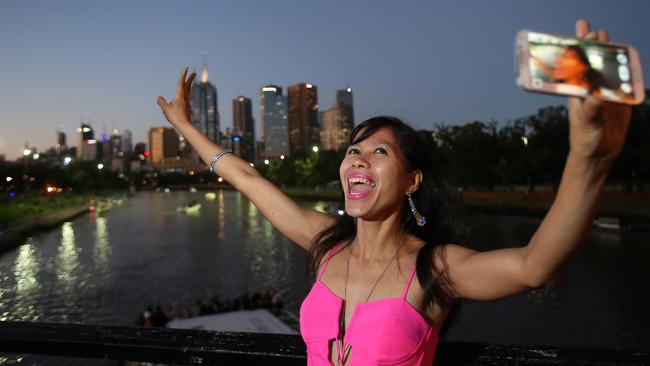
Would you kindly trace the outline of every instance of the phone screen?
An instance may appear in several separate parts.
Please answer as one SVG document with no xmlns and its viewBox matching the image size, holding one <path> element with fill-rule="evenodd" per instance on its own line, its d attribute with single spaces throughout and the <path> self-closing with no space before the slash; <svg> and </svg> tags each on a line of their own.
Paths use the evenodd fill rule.
<svg viewBox="0 0 650 366">
<path fill-rule="evenodd" d="M 540 33 L 529 32 L 527 37 L 529 54 L 530 86 L 534 89 L 555 93 L 581 96 L 598 95 L 604 99 L 622 102 L 631 102 L 635 100 L 632 73 L 628 49 L 624 47 L 574 39 Z"/>
</svg>

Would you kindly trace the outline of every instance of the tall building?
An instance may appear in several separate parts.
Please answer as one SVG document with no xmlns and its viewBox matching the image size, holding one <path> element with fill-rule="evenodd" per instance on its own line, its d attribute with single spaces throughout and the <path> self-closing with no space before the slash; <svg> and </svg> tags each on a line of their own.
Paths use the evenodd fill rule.
<svg viewBox="0 0 650 366">
<path fill-rule="evenodd" d="M 245 160 L 251 162 L 255 161 L 255 149 L 254 120 L 252 114 L 252 106 L 251 99 L 241 96 L 239 96 L 233 100 L 233 128 L 236 134 L 240 136 L 240 157 Z"/>
<path fill-rule="evenodd" d="M 66 139 L 66 135 L 63 131 L 57 130 L 57 141 L 55 150 L 56 150 L 57 155 L 61 155 L 67 151 Z"/>
<path fill-rule="evenodd" d="M 204 62 L 200 80 L 192 85 L 191 91 L 192 109 L 192 121 L 195 126 L 212 141 L 218 143 L 220 140 L 220 117 L 218 109 L 218 100 L 217 89 L 209 82 L 208 77 L 207 65 Z"/>
<path fill-rule="evenodd" d="M 260 158 L 275 159 L 283 155 L 289 157 L 289 132 L 287 104 L 287 97 L 282 95 L 282 88 L 275 85 L 266 85 L 261 88 L 260 97 L 260 123 L 261 139 L 263 142 L 264 152 L 258 152 Z"/>
<path fill-rule="evenodd" d="M 312 147 L 320 144 L 320 135 L 318 119 L 318 105 L 317 86 L 307 83 L 301 83 L 289 87 L 288 92 L 288 117 L 290 149 L 292 154 L 298 151 L 310 151 Z"/>
<path fill-rule="evenodd" d="M 151 163 L 155 165 L 164 165 L 169 160 L 178 160 L 178 153 L 179 139 L 178 134 L 174 128 L 157 127 L 155 128 L 151 128 L 149 132 L 149 150 Z"/>
<path fill-rule="evenodd" d="M 124 153 L 129 152 L 133 150 L 133 137 L 132 133 L 129 129 L 125 129 L 122 133 L 122 144 L 121 149 Z"/>
<path fill-rule="evenodd" d="M 78 134 L 77 153 L 77 159 L 84 161 L 92 161 L 96 160 L 100 154 L 99 147 L 94 137 L 94 131 L 90 125 L 86 123 L 82 122 L 80 127 L 77 130 Z"/>
<path fill-rule="evenodd" d="M 338 151 L 345 148 L 352 130 L 354 128 L 352 88 L 342 89 L 337 91 L 337 100 L 331 106 L 329 110 L 320 113 L 321 133 L 321 140 L 322 148 L 326 150 L 334 150 Z"/>
<path fill-rule="evenodd" d="M 341 128 L 348 130 L 348 135 L 354 127 L 354 119 L 353 96 L 352 89 L 348 86 L 346 89 L 338 90 L 337 93 L 336 101 L 339 105 L 340 110 Z"/>
</svg>

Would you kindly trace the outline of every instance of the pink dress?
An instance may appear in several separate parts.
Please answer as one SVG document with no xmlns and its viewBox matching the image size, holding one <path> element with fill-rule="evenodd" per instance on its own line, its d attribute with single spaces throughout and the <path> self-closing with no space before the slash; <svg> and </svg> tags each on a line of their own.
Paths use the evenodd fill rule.
<svg viewBox="0 0 650 366">
<path fill-rule="evenodd" d="M 438 334 L 412 305 L 405 300 L 415 272 L 414 267 L 407 282 L 401 298 L 386 298 L 359 304 L 355 308 L 344 338 L 344 344 L 351 346 L 351 353 L 345 365 L 399 365 L 403 366 L 432 365 L 438 341 Z M 321 280 L 328 263 L 338 245 L 331 250 L 315 283 L 300 307 L 300 324 L 301 334 L 307 346 L 308 366 L 318 366 L 333 365 L 330 353 L 330 346 L 338 334 L 338 320 L 343 307 L 343 300 L 334 294 Z"/>
</svg>

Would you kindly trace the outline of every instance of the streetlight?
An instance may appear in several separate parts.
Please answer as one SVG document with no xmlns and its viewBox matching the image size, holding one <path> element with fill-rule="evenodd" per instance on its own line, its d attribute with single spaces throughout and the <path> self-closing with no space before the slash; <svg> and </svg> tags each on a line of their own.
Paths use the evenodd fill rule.
<svg viewBox="0 0 650 366">
<path fill-rule="evenodd" d="M 271 162 L 267 159 L 265 159 L 264 162 L 265 165 L 269 165 L 270 163 Z"/>
<path fill-rule="evenodd" d="M 33 155 L 33 159 L 36 160 L 41 156 L 37 153 L 34 153 Z"/>
<path fill-rule="evenodd" d="M 66 166 L 71 162 L 72 158 L 68 156 L 67 155 L 64 159 L 64 165 L 66 165 Z"/>
<path fill-rule="evenodd" d="M 317 153 L 319 150 L 317 146 L 313 146 L 312 149 L 313 152 Z"/>
<path fill-rule="evenodd" d="M 522 136 L 521 139 L 524 145 L 527 146 L 528 144 L 528 138 L 526 136 Z"/>
<path fill-rule="evenodd" d="M 32 152 L 31 150 L 26 148 L 25 150 L 24 148 L 23 155 L 26 156 L 27 156 L 31 154 Z"/>
<path fill-rule="evenodd" d="M 9 182 L 13 180 L 13 178 L 8 176 L 7 178 L 6 176 L 6 182 Z"/>
<path fill-rule="evenodd" d="M 103 169 L 104 165 L 101 163 L 100 162 L 97 166 L 97 167 L 99 170 Z"/>
<path fill-rule="evenodd" d="M 285 159 L 285 155 L 280 155 L 280 159 L 283 160 Z"/>
</svg>

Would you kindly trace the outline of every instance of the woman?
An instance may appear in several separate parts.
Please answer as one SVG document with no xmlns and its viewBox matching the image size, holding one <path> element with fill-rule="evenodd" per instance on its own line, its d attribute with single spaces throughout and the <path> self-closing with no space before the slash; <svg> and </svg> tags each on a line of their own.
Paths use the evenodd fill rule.
<svg viewBox="0 0 650 366">
<path fill-rule="evenodd" d="M 373 364 L 428 365 L 432 363 L 440 329 L 455 299 L 494 300 L 555 283 L 558 272 L 583 241 L 592 219 L 609 169 L 622 149 L 630 117 L 629 107 L 604 103 L 595 96 L 568 99 L 570 123 L 570 150 L 556 200 L 527 247 L 478 252 L 450 242 L 451 226 L 445 214 L 447 200 L 433 179 L 424 154 L 419 151 L 411 129 L 395 119 L 383 117 L 368 120 L 355 129 L 346 156 L 340 166 L 340 177 L 345 197 L 345 216 L 336 218 L 299 206 L 245 162 L 210 141 L 190 123 L 188 97 L 194 74 L 186 80 L 187 68 L 179 78 L 176 96 L 170 104 L 158 96 L 158 102 L 167 119 L 176 127 L 215 171 L 248 197 L 274 226 L 292 241 L 312 253 L 312 261 L 317 280 L 301 308 L 301 333 L 307 345 L 309 365 L 368 365 Z M 579 20 L 576 26 L 578 38 L 608 40 L 605 31 L 591 33 L 587 21 Z"/>
<path fill-rule="evenodd" d="M 537 57 L 531 56 L 531 58 L 540 69 L 555 82 L 568 84 L 577 86 L 586 90 L 589 95 L 600 95 L 600 88 L 605 86 L 605 79 L 601 73 L 593 69 L 585 52 L 582 47 L 574 45 L 569 45 L 560 52 L 555 59 L 555 66 L 553 67 L 547 65 Z"/>
</svg>

